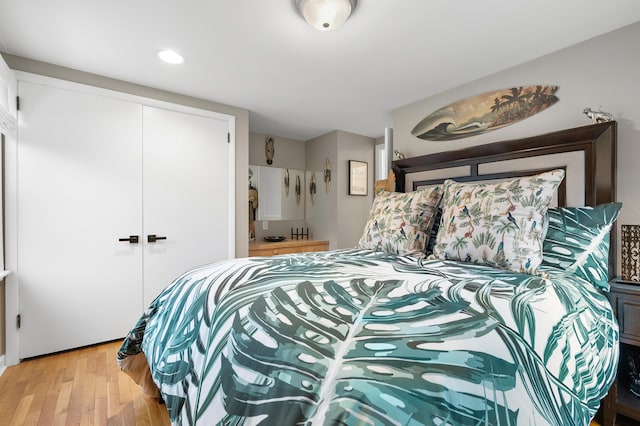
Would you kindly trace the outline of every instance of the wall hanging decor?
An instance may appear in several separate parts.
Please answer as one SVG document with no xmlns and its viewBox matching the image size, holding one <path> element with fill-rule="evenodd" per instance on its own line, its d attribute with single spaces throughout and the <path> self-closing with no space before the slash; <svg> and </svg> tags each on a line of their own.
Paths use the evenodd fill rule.
<svg viewBox="0 0 640 426">
<path fill-rule="evenodd" d="M 290 181 L 289 173 L 289 169 L 285 169 L 284 178 L 284 182 L 285 194 L 288 198 L 289 193 Z"/>
<path fill-rule="evenodd" d="M 269 166 L 273 163 L 273 159 L 275 154 L 275 146 L 274 139 L 271 137 L 267 137 L 265 140 L 265 151 L 266 161 Z"/>
<path fill-rule="evenodd" d="M 349 160 L 349 195 L 362 195 L 366 196 L 368 188 L 367 182 L 368 174 L 368 163 L 360 161 Z"/>
<path fill-rule="evenodd" d="M 312 205 L 315 205 L 315 198 L 317 189 L 316 188 L 316 177 L 315 172 L 311 174 L 309 186 L 309 190 L 310 200 Z"/>
<path fill-rule="evenodd" d="M 558 86 L 549 86 L 538 85 L 516 87 L 485 93 L 467 98 L 456 102 L 439 109 L 426 117 L 417 124 L 412 131 L 412 135 L 425 140 L 440 141 L 453 140 L 473 136 L 504 127 L 529 117 L 546 109 L 558 101 L 554 93 L 558 90 Z"/>
<path fill-rule="evenodd" d="M 622 242 L 621 247 L 622 260 L 621 262 L 622 272 L 621 277 L 623 281 L 640 283 L 640 225 L 621 225 L 621 238 Z"/>
<path fill-rule="evenodd" d="M 300 204 L 301 196 L 301 182 L 300 175 L 296 175 L 295 193 L 296 197 L 296 205 L 298 205 Z"/>
<path fill-rule="evenodd" d="M 249 219 L 249 240 L 254 242 L 255 238 L 255 228 L 256 212 L 258 207 L 259 201 L 259 197 L 257 188 L 257 184 L 254 180 L 254 172 L 250 167 L 249 172 L 249 182 L 248 197 Z"/>
<path fill-rule="evenodd" d="M 325 161 L 324 179 L 326 192 L 329 193 L 331 184 L 331 169 L 330 162 L 328 158 L 326 158 Z"/>
</svg>

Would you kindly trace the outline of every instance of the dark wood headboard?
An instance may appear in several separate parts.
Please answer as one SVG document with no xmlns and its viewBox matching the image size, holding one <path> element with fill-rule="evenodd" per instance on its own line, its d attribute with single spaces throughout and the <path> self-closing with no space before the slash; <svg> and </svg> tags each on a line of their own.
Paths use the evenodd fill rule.
<svg viewBox="0 0 640 426">
<path fill-rule="evenodd" d="M 453 151 L 448 151 L 394 161 L 392 167 L 396 177 L 396 190 L 402 192 L 414 190 L 421 186 L 441 183 L 447 178 L 462 181 L 488 180 L 535 174 L 553 168 L 562 168 L 562 154 L 571 155 L 575 152 L 584 164 L 580 164 L 580 170 L 584 170 L 584 180 L 576 186 L 584 189 L 584 194 L 571 194 L 575 187 L 567 184 L 568 176 L 558 190 L 558 205 L 562 206 L 580 204 L 593 206 L 604 203 L 616 201 L 616 152 L 617 122 L 607 122 L 520 139 L 497 142 Z M 482 172 L 484 167 L 524 158 L 524 167 L 503 172 Z M 614 226 L 611 233 L 611 242 L 609 262 L 609 273 L 612 279 L 616 269 L 616 230 Z M 553 167 L 545 166 L 540 158 L 554 157 Z M 581 199 L 582 203 L 568 202 L 568 195 Z M 466 169 L 466 173 L 456 174 L 460 169 Z M 427 173 L 429 178 L 420 178 Z M 438 175 L 439 171 L 443 173 L 443 177 Z M 415 179 L 410 177 L 419 176 Z"/>
</svg>

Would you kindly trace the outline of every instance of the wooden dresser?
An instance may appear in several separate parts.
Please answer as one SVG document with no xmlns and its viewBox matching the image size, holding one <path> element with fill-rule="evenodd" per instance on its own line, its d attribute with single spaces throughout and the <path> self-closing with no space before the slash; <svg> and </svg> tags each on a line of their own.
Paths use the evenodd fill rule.
<svg viewBox="0 0 640 426">
<path fill-rule="evenodd" d="M 620 344 L 640 347 L 640 285 L 626 284 L 617 280 L 610 281 L 611 289 L 608 295 L 620 327 Z M 617 378 L 604 402 L 604 426 L 612 426 L 616 424 L 616 415 L 621 414 L 634 421 L 640 422 L 640 397 L 634 395 L 627 389 L 620 385 Z M 622 365 L 625 360 L 619 361 Z"/>
<path fill-rule="evenodd" d="M 287 240 L 277 242 L 255 241 L 249 242 L 249 256 L 270 256 L 282 254 L 310 252 L 325 251 L 329 250 L 329 241 L 313 240 Z"/>
</svg>

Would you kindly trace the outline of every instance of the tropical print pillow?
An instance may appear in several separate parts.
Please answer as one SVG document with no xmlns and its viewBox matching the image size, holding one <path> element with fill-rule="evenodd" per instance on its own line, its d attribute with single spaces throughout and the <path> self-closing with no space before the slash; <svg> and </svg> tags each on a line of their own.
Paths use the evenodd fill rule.
<svg viewBox="0 0 640 426">
<path fill-rule="evenodd" d="M 537 274 L 538 268 L 542 261 L 542 249 L 544 224 L 548 207 L 560 183 L 564 177 L 564 170 L 559 169 L 532 176 L 513 179 L 492 184 L 486 183 L 461 183 L 450 180 L 445 181 L 442 205 L 443 211 L 441 224 L 432 256 L 442 260 L 454 260 L 489 265 L 502 269 L 531 274 Z"/>
<path fill-rule="evenodd" d="M 559 208 L 550 208 L 547 213 L 548 221 L 548 231 L 543 243 L 543 265 L 557 267 L 580 276 L 605 291 L 609 291 L 609 263 L 610 231 L 621 210 L 622 203 L 609 203 L 591 207 Z"/>
<path fill-rule="evenodd" d="M 389 192 L 385 191 L 378 193 L 374 200 L 363 234 L 358 243 L 358 247 L 400 255 L 409 254 L 423 254 L 442 194 L 442 188 L 438 186 L 406 193 Z"/>
</svg>

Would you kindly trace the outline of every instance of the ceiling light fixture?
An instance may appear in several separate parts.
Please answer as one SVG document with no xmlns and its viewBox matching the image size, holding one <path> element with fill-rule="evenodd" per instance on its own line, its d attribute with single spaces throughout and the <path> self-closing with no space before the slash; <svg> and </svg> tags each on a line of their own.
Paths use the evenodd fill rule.
<svg viewBox="0 0 640 426">
<path fill-rule="evenodd" d="M 158 57 L 163 61 L 170 64 L 180 64 L 184 62 L 184 57 L 178 53 L 172 50 L 162 50 L 157 52 Z"/>
<path fill-rule="evenodd" d="M 357 0 L 294 0 L 295 7 L 304 19 L 313 27 L 321 31 L 331 31 L 336 29 L 344 23 L 351 15 L 357 4 Z"/>
</svg>

